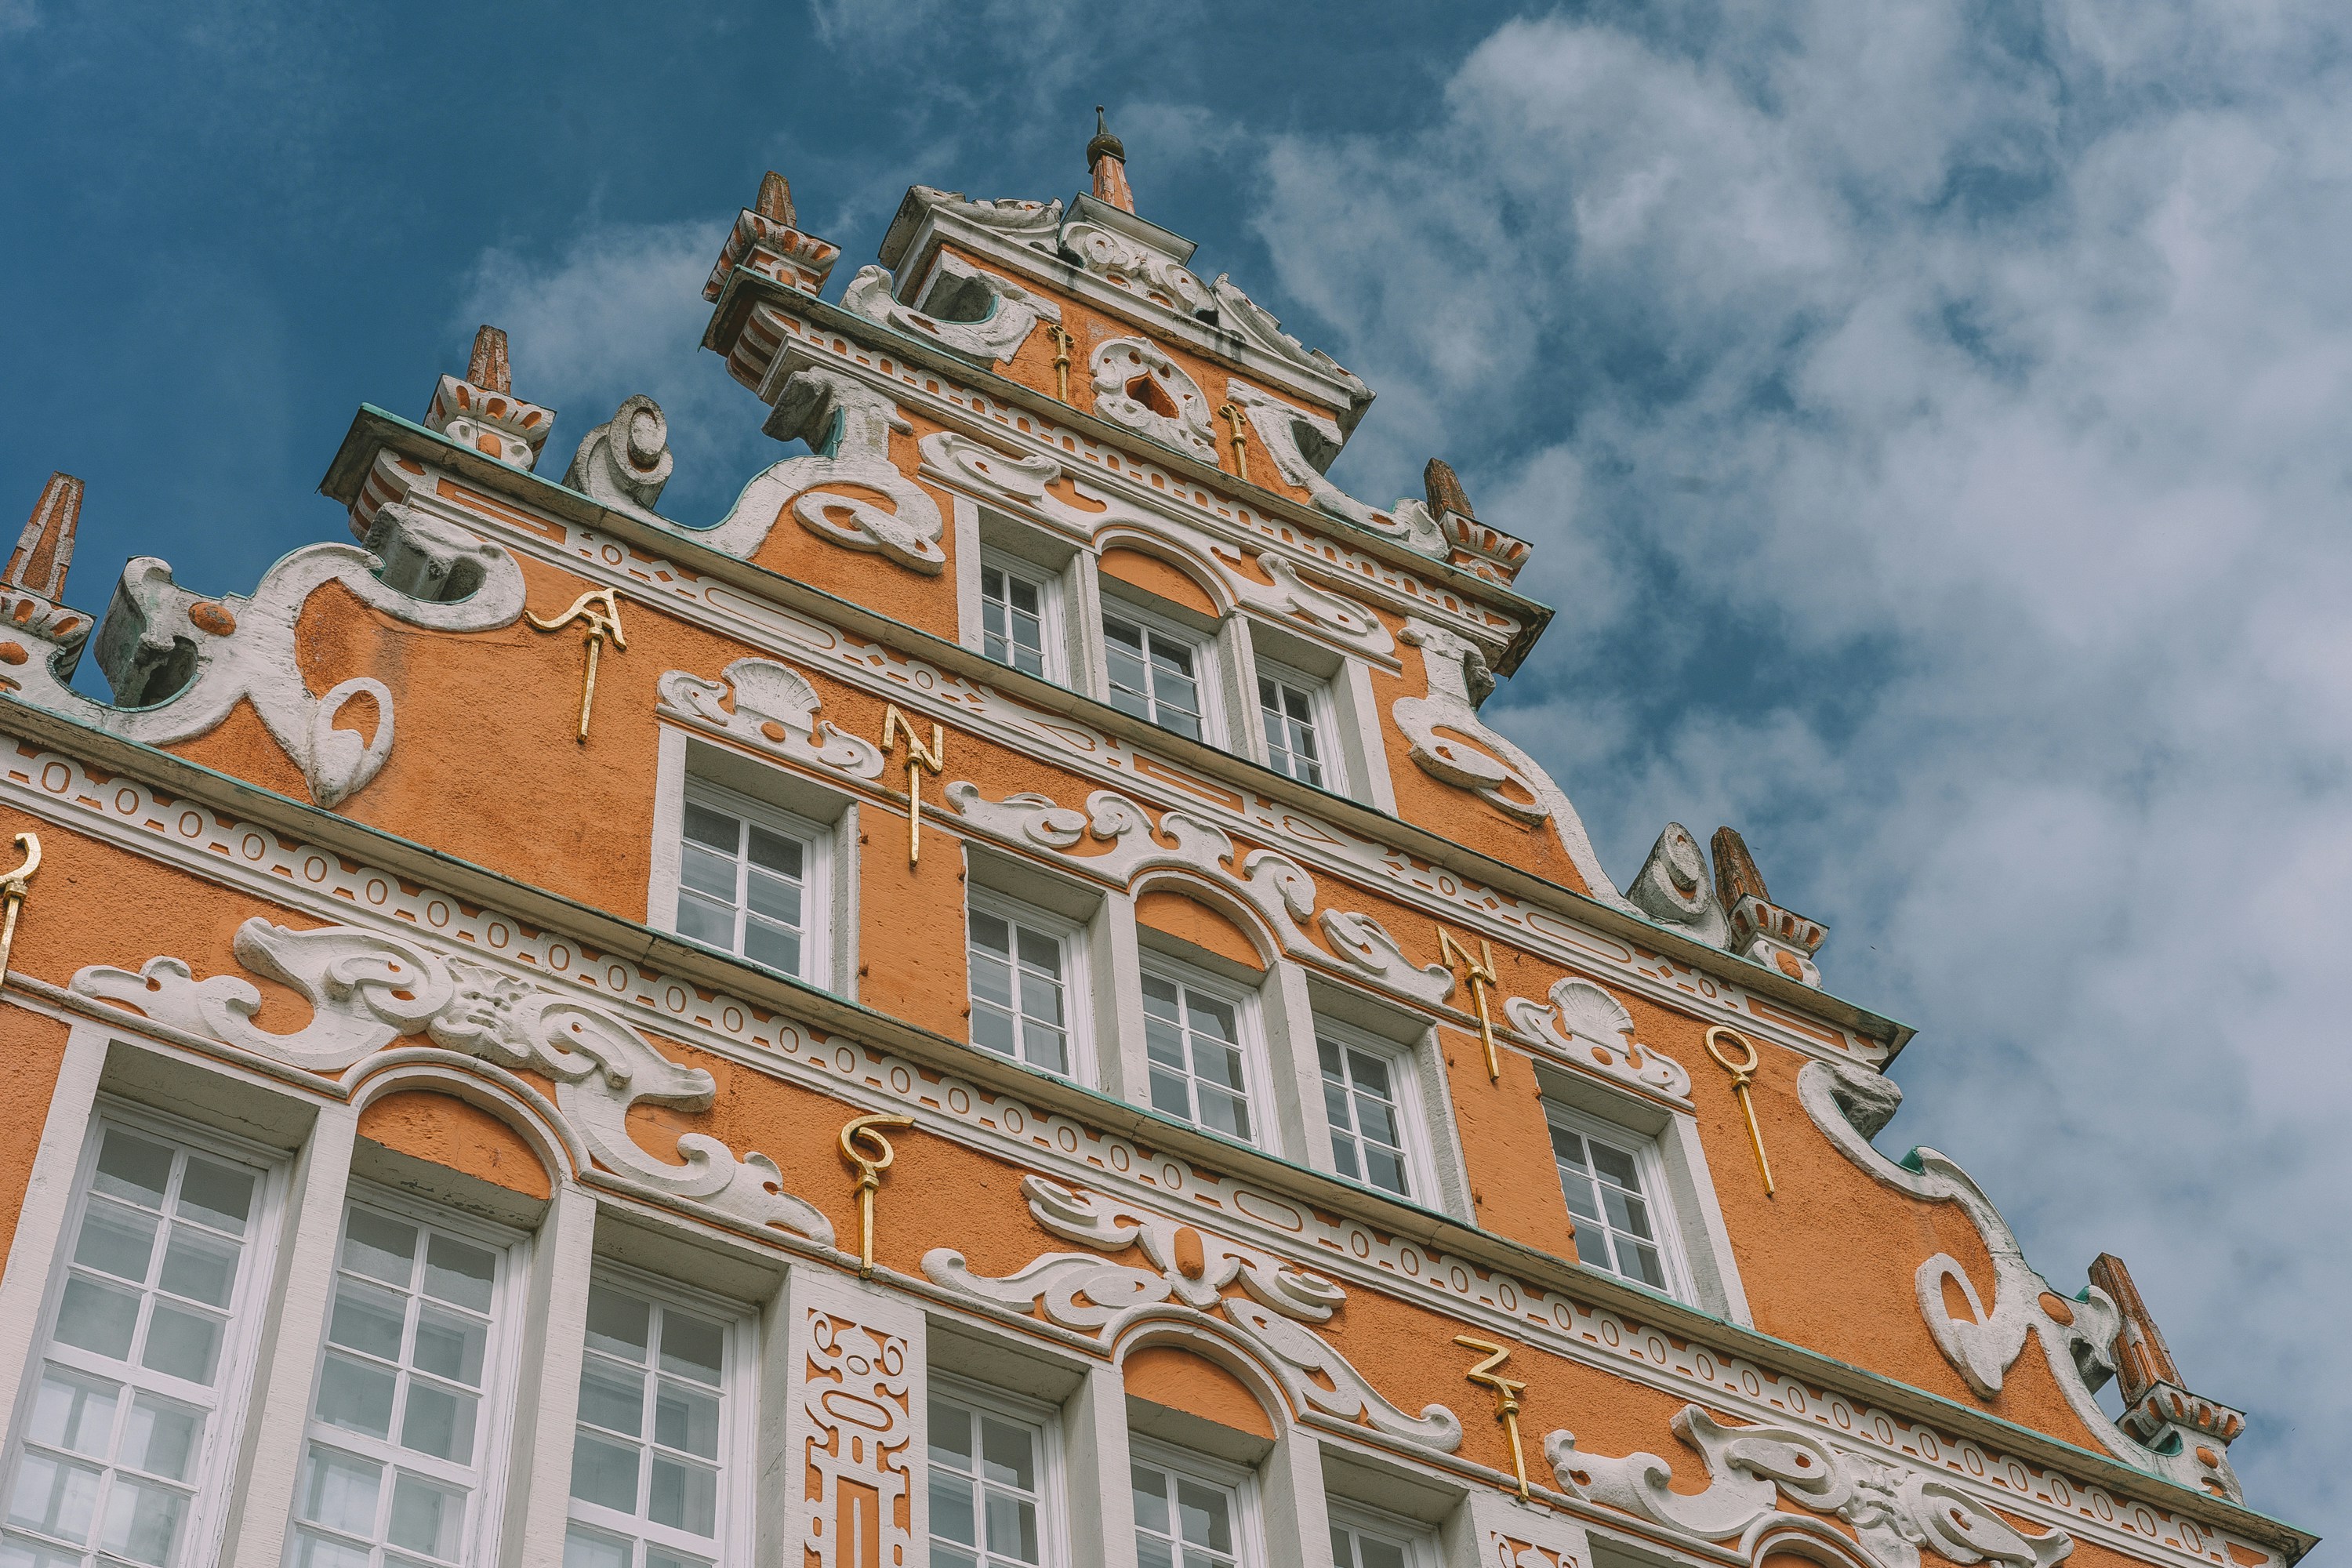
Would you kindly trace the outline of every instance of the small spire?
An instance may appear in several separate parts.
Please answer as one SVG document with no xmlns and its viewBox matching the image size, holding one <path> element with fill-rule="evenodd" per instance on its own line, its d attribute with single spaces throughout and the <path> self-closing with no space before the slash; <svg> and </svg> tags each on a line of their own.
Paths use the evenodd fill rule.
<svg viewBox="0 0 2352 1568">
<path fill-rule="evenodd" d="M 511 382 L 507 335 L 501 329 L 486 324 L 478 328 L 473 345 L 467 378 L 468 384 L 492 392 L 511 395 Z"/>
<path fill-rule="evenodd" d="M 771 170 L 763 175 L 753 209 L 758 215 L 789 227 L 796 227 L 796 216 L 789 183 L 777 172 Z"/>
<path fill-rule="evenodd" d="M 1097 104 L 1097 130 L 1087 147 L 1087 158 L 1093 178 L 1093 195 L 1124 212 L 1135 212 L 1133 194 L 1125 174 L 1125 155 L 1122 142 L 1108 128 L 1105 106 Z"/>
<path fill-rule="evenodd" d="M 1767 887 L 1739 832 L 1728 826 L 1719 827 L 1712 837 L 1711 847 L 1718 897 L 1725 910 L 1733 910 L 1743 898 L 1752 896 L 1767 903 L 1770 901 Z"/>
<path fill-rule="evenodd" d="M 84 490 L 82 479 L 57 470 L 50 475 L 0 579 L 0 585 L 18 589 L 58 603 L 70 562 Z"/>
<path fill-rule="evenodd" d="M 1428 509 L 1433 515 L 1442 517 L 1449 512 L 1456 513 L 1466 519 L 1475 519 L 1475 514 L 1460 479 L 1449 464 L 1440 458 L 1432 458 L 1424 468 L 1424 489 Z"/>
</svg>

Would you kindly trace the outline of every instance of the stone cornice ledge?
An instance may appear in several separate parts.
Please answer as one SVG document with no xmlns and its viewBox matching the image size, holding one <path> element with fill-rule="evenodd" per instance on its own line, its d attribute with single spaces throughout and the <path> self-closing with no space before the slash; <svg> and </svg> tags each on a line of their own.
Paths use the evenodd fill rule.
<svg viewBox="0 0 2352 1568">
<path fill-rule="evenodd" d="M 988 1056 L 960 1042 L 665 933 L 154 748 L 114 737 L 64 717 L 7 700 L 0 702 L 6 730 L 103 769 L 133 775 L 221 812 L 358 858 L 617 956 L 643 961 L 670 975 L 711 985 L 813 1025 L 1142 1143 L 1162 1153 L 1241 1176 L 1328 1213 L 1342 1215 L 1527 1283 L 1571 1293 L 1685 1339 L 1696 1339 L 1915 1419 L 1989 1436 L 2032 1462 L 2082 1475 L 2126 1495 L 2158 1495 L 2166 1508 L 2262 1542 L 2295 1561 L 2319 1540 L 2307 1531 L 2055 1437 L 1623 1283 L 1543 1251 L 1213 1135 L 1083 1087 Z"/>
<path fill-rule="evenodd" d="M 1780 1005 L 1849 1029 L 1887 1047 L 1882 1070 L 1916 1035 L 1913 1027 L 1558 884 L 1348 798 L 1307 786 L 1244 759 L 1146 722 L 1070 689 L 997 663 L 971 649 L 796 580 L 710 548 L 686 534 L 605 507 L 544 477 L 516 469 L 373 405 L 362 405 L 320 486 L 320 493 L 347 506 L 353 502 L 378 451 L 387 449 L 439 466 L 477 484 L 572 522 L 604 531 L 691 572 L 798 612 L 824 618 L 851 633 L 1156 752 L 1208 778 L 1229 781 L 1272 801 L 1329 817 L 1347 830 L 1519 899 L 1548 907 L 1563 918 L 1655 952 L 1694 971 L 1730 981 Z M 675 605 L 649 600 L 654 608 L 681 615 Z"/>
</svg>

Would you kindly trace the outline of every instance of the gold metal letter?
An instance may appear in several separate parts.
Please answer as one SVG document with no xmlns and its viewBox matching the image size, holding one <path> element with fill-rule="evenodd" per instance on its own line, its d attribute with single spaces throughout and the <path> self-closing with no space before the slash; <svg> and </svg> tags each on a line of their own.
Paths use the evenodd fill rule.
<svg viewBox="0 0 2352 1568">
<path fill-rule="evenodd" d="M 584 624 L 587 632 L 585 671 L 576 740 L 583 745 L 588 738 L 591 711 L 596 685 L 600 649 L 608 636 L 616 649 L 625 649 L 616 589 L 607 588 L 585 592 L 568 609 L 554 618 L 544 620 L 526 609 L 525 616 L 535 628 L 547 632 L 561 630 L 577 620 Z"/>
<path fill-rule="evenodd" d="M 15 845 L 26 857 L 22 864 L 0 878 L 0 904 L 5 904 L 5 920 L 0 920 L 0 984 L 4 984 L 20 910 L 27 896 L 29 881 L 41 863 L 41 848 L 37 835 L 22 831 L 15 836 Z"/>
<path fill-rule="evenodd" d="M 1069 371 L 1074 337 L 1058 324 L 1048 323 L 1045 331 L 1055 344 L 1055 353 L 1053 363 L 1056 379 L 1057 398 L 1066 404 L 1069 402 Z"/>
<path fill-rule="evenodd" d="M 868 1114 L 855 1118 L 844 1125 L 838 1139 L 843 1154 L 859 1173 L 856 1191 L 860 1207 L 860 1279 L 870 1278 L 874 1268 L 874 1224 L 875 1194 L 880 1184 L 880 1173 L 891 1165 L 896 1152 L 882 1130 L 913 1127 L 913 1119 L 899 1115 Z"/>
<path fill-rule="evenodd" d="M 1486 1358 L 1465 1373 L 1465 1380 L 1491 1389 L 1496 1396 L 1496 1419 L 1505 1426 L 1512 1453 L 1518 1494 L 1524 1500 L 1529 1497 L 1529 1487 L 1517 1420 L 1520 1408 L 1519 1395 L 1527 1386 L 1524 1381 L 1502 1377 L 1498 1370 L 1511 1353 L 1507 1347 L 1465 1335 L 1456 1335 L 1454 1343 L 1486 1353 Z"/>
<path fill-rule="evenodd" d="M 895 703 L 887 705 L 880 746 L 886 757 L 901 738 L 907 745 L 906 769 L 909 826 L 908 851 L 910 868 L 919 864 L 921 810 L 919 782 L 921 770 L 927 769 L 935 775 L 944 769 L 944 728 L 937 721 L 932 722 L 929 747 L 922 745 L 912 725 Z"/>
<path fill-rule="evenodd" d="M 1247 437 L 1244 430 L 1243 411 L 1234 403 L 1229 401 L 1217 411 L 1220 417 L 1225 420 L 1229 428 L 1229 441 L 1233 450 L 1235 475 L 1244 480 L 1247 480 L 1246 461 Z"/>
<path fill-rule="evenodd" d="M 1479 960 L 1474 963 L 1467 950 L 1454 940 L 1442 924 L 1437 928 L 1441 944 L 1441 961 L 1450 966 L 1458 963 L 1465 969 L 1465 977 L 1471 989 L 1475 1012 L 1478 1019 L 1486 1064 L 1491 1082 L 1499 1080 L 1499 1063 L 1493 1028 L 1487 988 L 1499 984 L 1489 942 L 1482 937 L 1479 941 Z"/>
<path fill-rule="evenodd" d="M 1759 1053 L 1752 1040 L 1737 1031 L 1719 1026 L 1709 1027 L 1705 1037 L 1706 1053 L 1732 1075 L 1732 1085 L 1745 1116 L 1759 1173 L 1768 1198 L 1774 1194 L 1774 1184 L 1752 1105 L 1748 1086 L 1759 1065 Z M 1744 1059 L 1736 1059 L 1720 1041 L 1735 1043 L 1745 1053 Z"/>
</svg>

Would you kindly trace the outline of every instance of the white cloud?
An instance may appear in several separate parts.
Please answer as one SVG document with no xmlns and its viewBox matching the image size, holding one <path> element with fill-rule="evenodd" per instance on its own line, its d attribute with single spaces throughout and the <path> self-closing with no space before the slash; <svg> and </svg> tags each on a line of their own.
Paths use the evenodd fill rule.
<svg viewBox="0 0 2352 1568">
<path fill-rule="evenodd" d="M 503 250 L 487 251 L 476 264 L 457 323 L 467 342 L 476 323 L 497 324 L 508 332 L 516 394 L 558 409 L 559 420 L 540 468 L 560 480 L 579 442 L 632 394 L 650 395 L 665 410 L 677 469 L 660 504 L 664 514 L 692 521 L 715 521 L 753 471 L 785 453 L 759 433 L 765 412 L 754 395 L 730 380 L 719 356 L 698 346 L 709 310 L 701 290 L 728 231 L 719 223 L 687 223 L 665 226 L 605 226 L 581 232 L 560 255 L 540 258 Z"/>
<path fill-rule="evenodd" d="M 1277 140 L 1257 221 L 1287 290 L 1339 331 L 1331 348 L 1384 394 L 1345 470 L 1357 489 L 1391 495 L 1433 450 L 1456 457 L 1485 514 L 1538 542 L 1530 582 L 1562 607 L 1557 627 L 1500 710 L 1559 770 L 1622 877 L 1667 818 L 1743 824 L 1779 893 L 1833 924 L 1830 984 L 1924 1026 L 1898 1074 L 1914 1100 L 1888 1139 L 1937 1142 L 1988 1182 L 2053 1278 L 2074 1280 L 2102 1247 L 2132 1264 L 2194 1386 L 2255 1413 L 2236 1451 L 2253 1503 L 2316 1527 L 2352 1503 L 2327 1440 L 2352 1351 L 2320 1325 L 2352 1286 L 2341 1161 L 2352 1087 L 2336 994 L 2352 841 L 2352 302 L 2340 279 L 2352 226 L 2352 113 L 2340 7 L 2064 2 L 1994 16 L 1960 5 L 1664 7 L 1501 27 L 1454 75 L 1435 124 L 1382 138 Z"/>
</svg>

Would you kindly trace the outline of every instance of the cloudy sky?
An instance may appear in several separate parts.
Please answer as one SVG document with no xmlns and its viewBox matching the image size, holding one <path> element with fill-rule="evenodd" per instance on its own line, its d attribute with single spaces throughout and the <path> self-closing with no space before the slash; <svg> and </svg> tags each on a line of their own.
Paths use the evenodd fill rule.
<svg viewBox="0 0 2352 1568">
<path fill-rule="evenodd" d="M 742 7 L 737 19 L 643 5 L 216 6 L 0 0 L 0 510 L 21 516 L 53 467 L 90 483 L 73 599 L 96 611 L 126 555 L 163 554 L 201 588 L 243 590 L 277 553 L 341 529 L 313 487 L 360 401 L 415 416 L 485 319 L 511 331 L 517 391 L 562 410 L 555 451 L 641 390 L 668 408 L 679 464 L 664 510 L 712 519 L 772 449 L 752 399 L 694 347 L 720 233 L 771 165 L 793 178 L 804 225 L 866 261 L 907 184 L 1045 198 L 1077 189 L 1093 102 L 1112 103 L 1140 205 L 1382 394 L 1333 477 L 1377 502 L 1413 490 L 1428 455 L 1452 459 L 1482 512 L 1538 542 L 1527 584 L 1561 610 L 1543 647 L 1489 708 L 1553 766 L 1622 880 L 1666 820 L 1742 826 L 1780 901 L 1830 922 L 1829 985 L 1922 1029 L 1896 1072 L 1910 1103 L 1880 1142 L 1938 1146 L 1979 1173 L 2048 1275 L 2072 1289 L 2102 1248 L 2129 1261 L 2194 1387 L 2254 1412 L 2235 1453 L 2254 1505 L 2340 1538 L 2352 1531 L 2342 1407 L 2352 1342 L 2330 1327 L 2352 1289 L 2352 1058 L 2336 1009 L 2352 857 L 2352 11 L 2314 0 L 1601 2 L 1584 8 L 1283 6 L 1278 26 L 1177 0 L 1108 20 L 1049 0 Z"/>
</svg>

